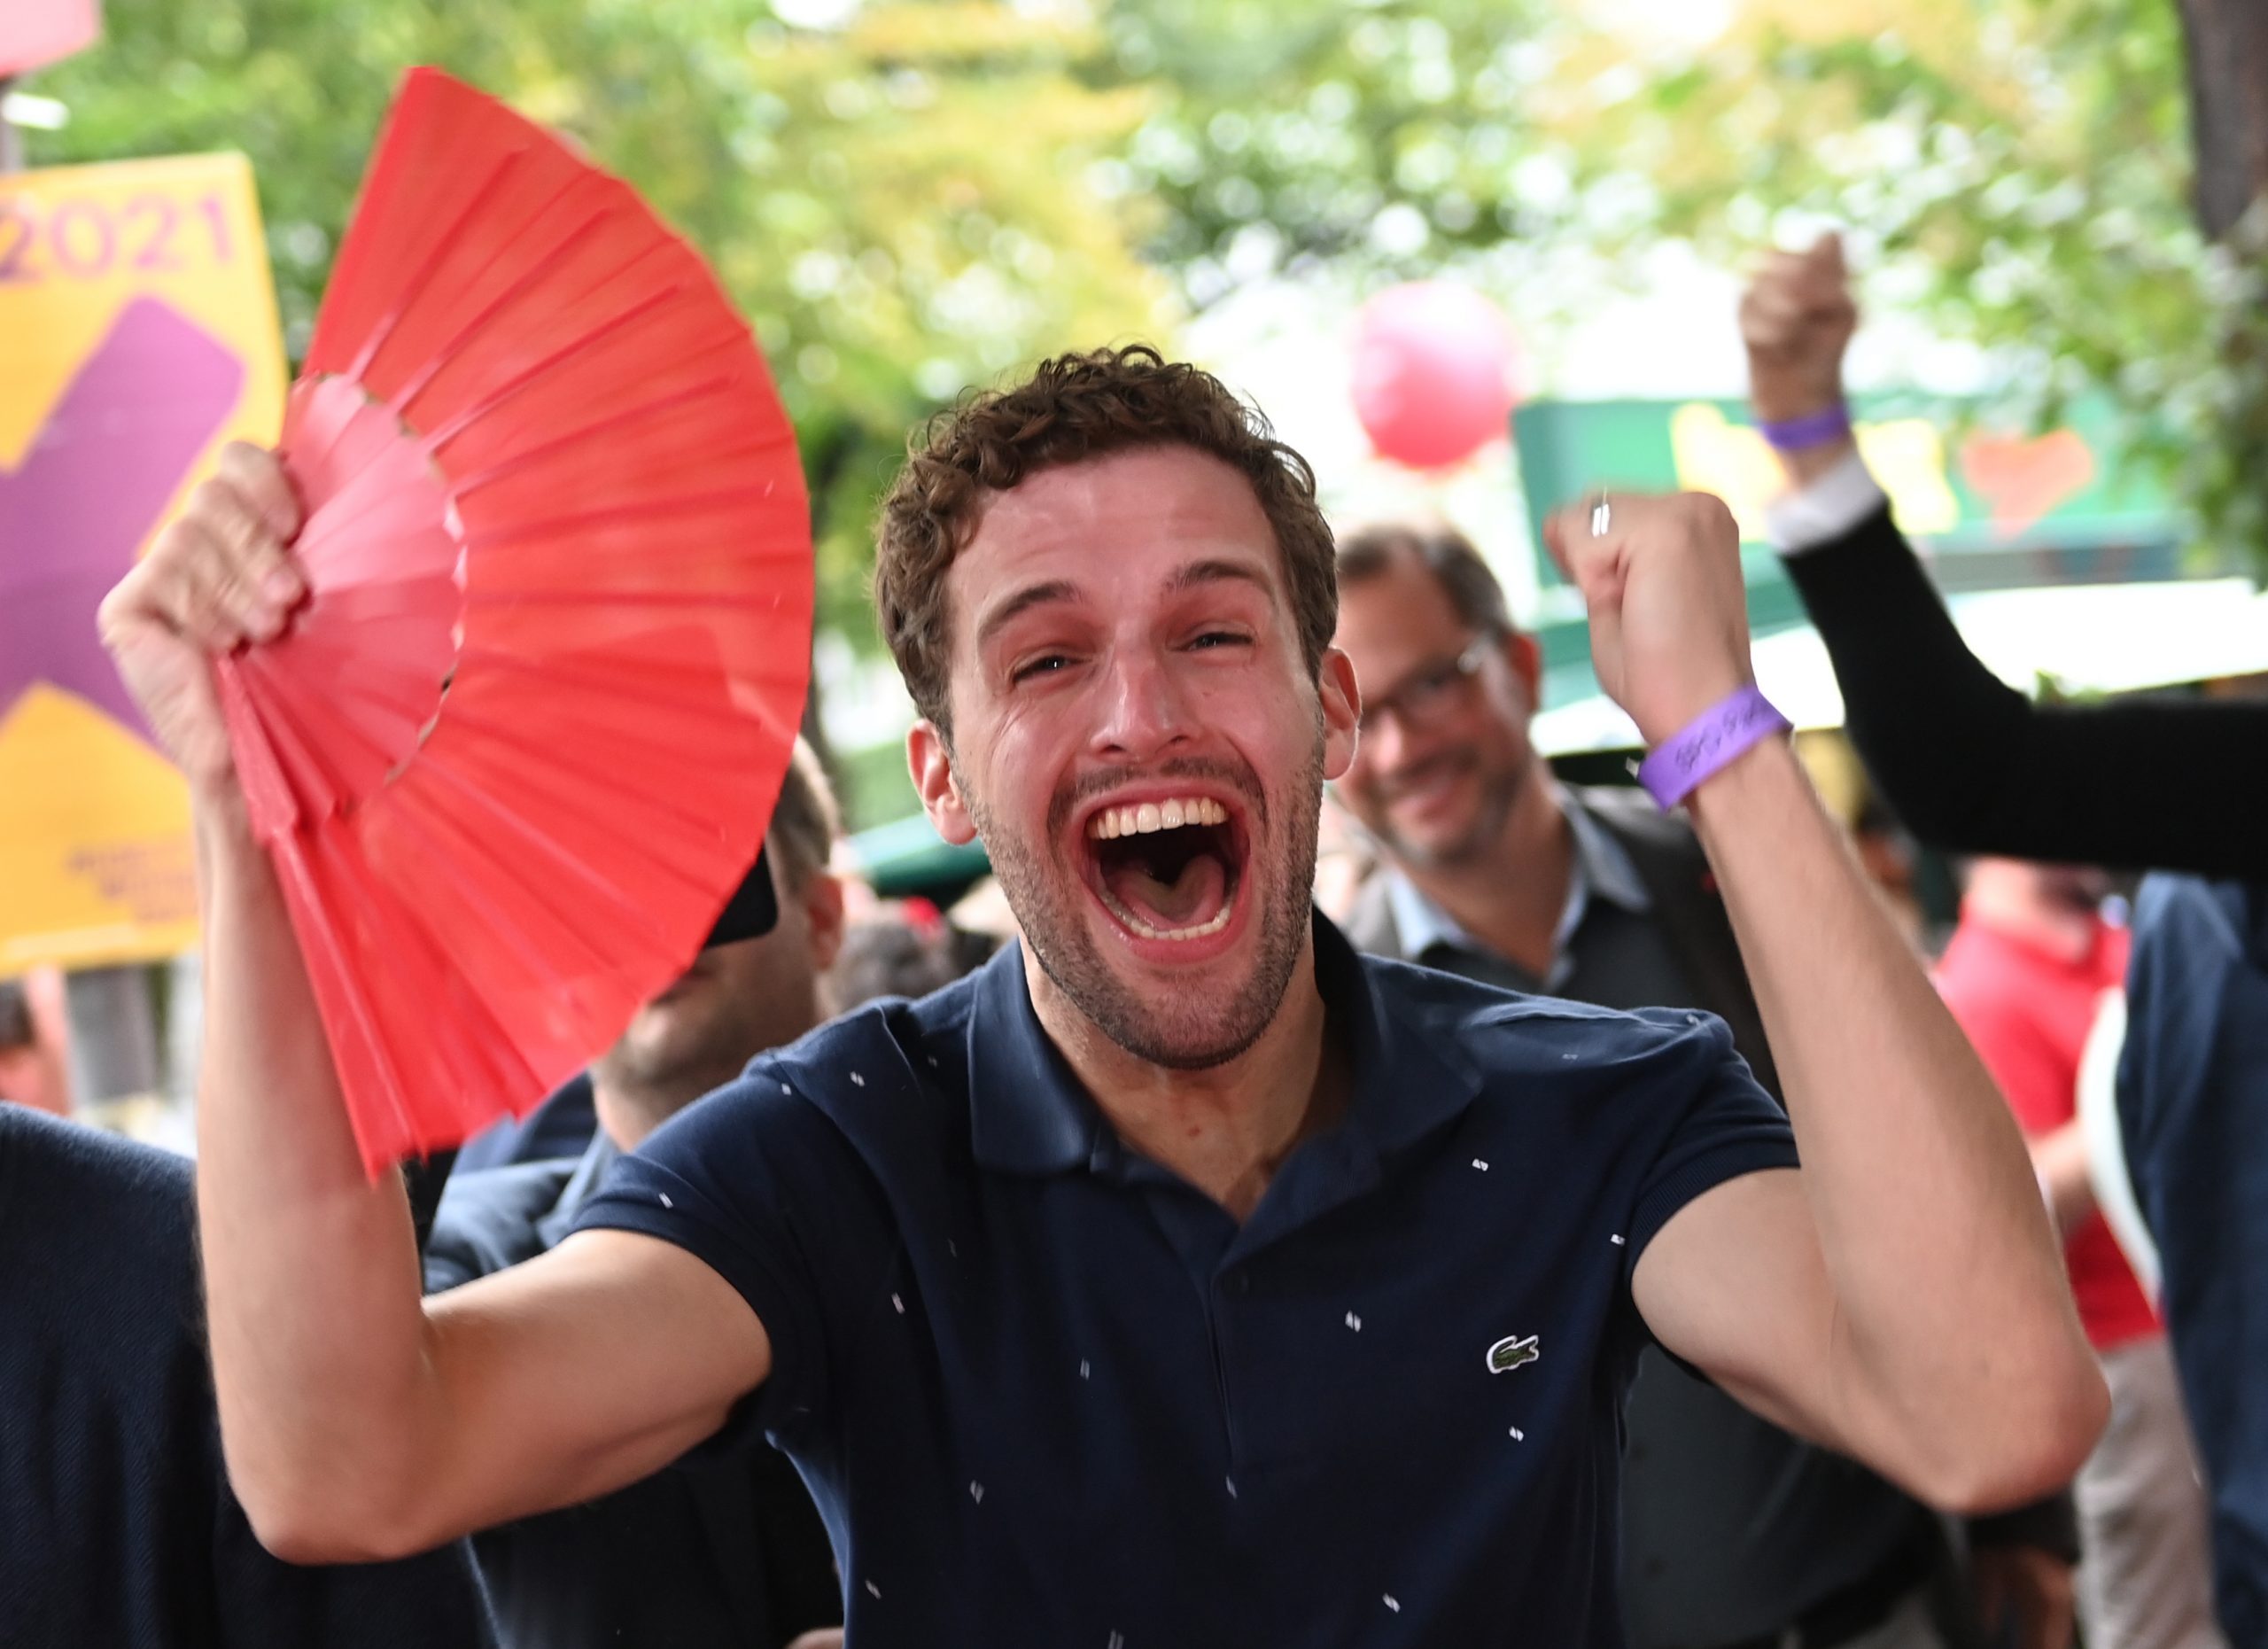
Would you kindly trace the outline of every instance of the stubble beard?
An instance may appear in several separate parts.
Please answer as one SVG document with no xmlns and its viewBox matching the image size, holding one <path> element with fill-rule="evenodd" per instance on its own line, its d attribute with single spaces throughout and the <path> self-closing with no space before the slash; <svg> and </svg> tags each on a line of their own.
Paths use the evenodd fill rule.
<svg viewBox="0 0 2268 1649">
<path fill-rule="evenodd" d="M 1420 870 L 1453 870 L 1468 868 L 1488 859 L 1497 850 L 1527 771 L 1518 766 L 1501 772 L 1481 771 L 1482 795 L 1472 826 L 1453 840 L 1431 845 L 1413 842 L 1391 826 L 1391 803 L 1380 803 L 1375 821 L 1363 822 L 1387 857 Z"/>
<path fill-rule="evenodd" d="M 1047 840 L 1038 847 L 1001 827 L 976 796 L 962 791 L 1025 942 L 1052 983 L 1084 1017 L 1115 1045 L 1139 1060 L 1164 1069 L 1197 1071 L 1223 1065 L 1248 1050 L 1273 1022 L 1290 988 L 1309 929 L 1323 780 L 1323 731 L 1318 719 L 1315 740 L 1298 781 L 1285 796 L 1281 831 L 1272 828 L 1265 797 L 1253 771 L 1208 763 L 1167 763 L 1161 776 L 1217 776 L 1242 790 L 1259 810 L 1261 837 L 1240 874 L 1236 898 L 1258 899 L 1257 954 L 1247 976 L 1228 993 L 1187 991 L 1153 999 L 1118 976 L 1099 948 L 1081 906 L 1094 902 L 1078 876 L 1059 862 L 1051 849 L 1081 795 L 1068 787 L 1051 802 Z"/>
</svg>

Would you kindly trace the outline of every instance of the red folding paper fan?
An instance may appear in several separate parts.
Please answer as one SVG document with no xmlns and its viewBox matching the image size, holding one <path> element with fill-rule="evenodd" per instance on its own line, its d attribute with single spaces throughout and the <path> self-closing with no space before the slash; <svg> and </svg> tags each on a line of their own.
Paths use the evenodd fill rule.
<svg viewBox="0 0 2268 1649">
<path fill-rule="evenodd" d="M 436 72 L 409 74 L 379 144 L 287 415 L 284 454 L 308 513 L 297 548 L 313 594 L 284 637 L 221 660 L 217 677 L 254 827 L 276 860 L 367 1167 L 457 1142 L 507 1110 L 522 1111 L 617 1035 L 636 1007 L 685 968 L 757 852 L 804 704 L 812 595 L 809 516 L 793 434 L 751 338 L 695 253 L 662 227 L 633 193 L 500 105 Z"/>
</svg>

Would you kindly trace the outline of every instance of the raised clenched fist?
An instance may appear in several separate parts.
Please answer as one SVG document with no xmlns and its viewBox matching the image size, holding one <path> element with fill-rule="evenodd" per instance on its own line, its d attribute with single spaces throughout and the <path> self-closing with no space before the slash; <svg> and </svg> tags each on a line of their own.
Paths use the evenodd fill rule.
<svg viewBox="0 0 2268 1649">
<path fill-rule="evenodd" d="M 1752 406 L 1759 419 L 1776 423 L 1805 417 L 1843 401 L 1842 362 L 1858 320 L 1839 237 L 1829 233 L 1805 253 L 1775 253 L 1769 255 L 1742 298 L 1738 316 L 1749 361 Z"/>
<path fill-rule="evenodd" d="M 239 442 L 224 448 L 217 472 L 194 490 L 187 510 L 162 531 L 150 551 L 105 599 L 97 618 L 103 640 L 157 737 L 200 796 L 227 788 L 232 781 L 233 764 L 211 672 L 211 657 L 279 634 L 307 587 L 286 547 L 301 525 L 301 508 L 280 462 L 269 452 Z"/>
<path fill-rule="evenodd" d="M 1710 494 L 1686 493 L 1666 495 L 1604 494 L 1557 512 L 1546 521 L 1546 544 L 1586 601 L 1595 666 L 1603 688 L 1631 716 L 1649 746 L 1658 744 L 1752 680 L 1737 524 L 1724 502 Z"/>
</svg>

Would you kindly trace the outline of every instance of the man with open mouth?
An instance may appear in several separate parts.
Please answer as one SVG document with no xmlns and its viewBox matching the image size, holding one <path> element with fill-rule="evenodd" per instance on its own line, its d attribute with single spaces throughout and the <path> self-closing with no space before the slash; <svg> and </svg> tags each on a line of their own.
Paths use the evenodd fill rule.
<svg viewBox="0 0 2268 1649">
<path fill-rule="evenodd" d="M 1356 955 L 1309 903 L 1322 788 L 1353 759 L 1361 694 L 1334 633 L 1332 549 L 1307 465 L 1211 377 L 1139 346 L 1060 358 L 940 419 L 885 504 L 875 579 L 882 626 L 922 718 L 908 739 L 916 789 L 941 835 L 983 841 L 1025 937 L 983 970 L 922 1002 L 875 1004 L 758 1062 L 627 1155 L 552 1252 L 421 1304 L 400 1184 L 363 1184 L 278 893 L 242 817 L 201 650 L 273 629 L 262 580 L 284 566 L 296 513 L 278 471 L 245 451 L 105 609 L 120 663 L 186 766 L 199 811 L 212 978 L 200 1162 L 213 1346 L 231 1468 L 262 1538 L 299 1559 L 382 1556 L 610 1490 L 717 1436 L 760 1428 L 796 1459 L 835 1536 L 854 1649 L 1012 1643 L 1111 1649 L 1240 1645 L 1618 1645 L 1613 1585 L 1620 1398 L 1649 1336 L 1779 1423 L 1866 1461 L 1938 1505 L 2017 1503 L 2069 1478 L 2106 1412 L 2022 1146 L 1995 1093 L 1860 880 L 1751 685 L 1734 523 L 1714 499 L 1604 497 L 1554 522 L 1554 544 L 1590 605 L 1598 674 L 1654 745 L 1657 795 L 1689 805 L 1734 917 L 1789 1101 L 1783 1118 L 1707 1015 L 1584 1008 Z"/>
</svg>

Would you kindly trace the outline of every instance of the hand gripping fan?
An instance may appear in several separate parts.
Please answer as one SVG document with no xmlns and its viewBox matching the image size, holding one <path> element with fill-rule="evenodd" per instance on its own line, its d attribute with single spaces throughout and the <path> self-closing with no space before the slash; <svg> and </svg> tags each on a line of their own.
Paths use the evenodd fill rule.
<svg viewBox="0 0 2268 1649">
<path fill-rule="evenodd" d="M 703 264 L 632 192 L 506 108 L 435 71 L 408 75 L 380 141 L 287 412 L 283 454 L 307 513 L 296 548 L 311 595 L 282 637 L 220 659 L 215 673 L 252 826 L 276 863 L 367 1170 L 459 1141 L 506 1111 L 523 1111 L 617 1036 L 636 1007 L 684 969 L 757 853 L 804 705 L 812 597 L 809 514 L 793 434 L 755 344 Z"/>
</svg>

